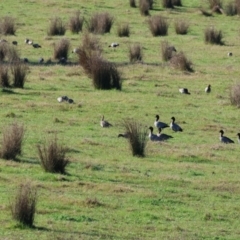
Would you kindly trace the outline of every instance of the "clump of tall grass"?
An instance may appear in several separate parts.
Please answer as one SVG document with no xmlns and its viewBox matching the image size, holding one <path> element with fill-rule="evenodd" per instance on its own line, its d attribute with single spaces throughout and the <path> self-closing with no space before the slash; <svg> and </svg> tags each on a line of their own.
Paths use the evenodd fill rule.
<svg viewBox="0 0 240 240">
<path fill-rule="evenodd" d="M 34 219 L 36 211 L 37 195 L 37 190 L 28 183 L 21 185 L 20 186 L 16 195 L 11 205 L 11 210 L 13 219 L 24 225 L 29 227 L 33 227 Z"/>
<path fill-rule="evenodd" d="M 239 107 L 240 107 L 240 83 L 239 83 L 232 85 L 232 86 L 230 90 L 230 100 L 231 104 L 236 106 Z"/>
<path fill-rule="evenodd" d="M 162 6 L 165 8 L 174 8 L 174 6 L 172 0 L 162 0 Z"/>
<path fill-rule="evenodd" d="M 206 28 L 204 33 L 205 35 L 205 42 L 207 43 L 220 45 L 224 45 L 222 32 L 220 31 L 215 30 L 214 27 L 210 27 Z"/>
<path fill-rule="evenodd" d="M 8 160 L 11 159 L 15 160 L 17 155 L 19 155 L 22 153 L 22 149 L 23 141 L 25 130 L 23 126 L 15 122 L 8 126 L 6 126 L 3 132 L 2 145 L 1 154 L 1 158 Z"/>
<path fill-rule="evenodd" d="M 172 0 L 172 4 L 175 6 L 177 6 L 181 7 L 182 5 L 182 1 L 180 0 Z"/>
<path fill-rule="evenodd" d="M 150 17 L 148 21 L 149 27 L 151 32 L 153 36 L 166 36 L 168 33 L 168 27 L 169 27 L 168 23 L 165 18 L 161 16 L 156 15 L 151 17 Z"/>
<path fill-rule="evenodd" d="M 5 87 L 10 87 L 10 83 L 9 79 L 8 68 L 9 70 L 8 66 L 0 65 L 0 86 L 4 88 Z"/>
<path fill-rule="evenodd" d="M 67 39 L 61 39 L 60 41 L 55 44 L 54 45 L 54 53 L 53 55 L 54 59 L 58 59 L 59 60 L 63 58 L 66 59 L 68 59 L 69 52 L 70 46 L 70 41 Z"/>
<path fill-rule="evenodd" d="M 38 145 L 37 146 L 38 154 L 40 161 L 40 163 L 42 167 L 46 172 L 57 173 L 65 174 L 66 170 L 66 167 L 69 163 L 65 156 L 68 149 L 58 144 L 58 141 L 56 137 L 54 139 L 50 140 L 48 144 L 43 144 L 42 146 Z"/>
<path fill-rule="evenodd" d="M 0 62 L 3 62 L 7 56 L 8 50 L 8 44 L 5 42 L 0 42 Z"/>
<path fill-rule="evenodd" d="M 16 27 L 15 20 L 14 18 L 9 16 L 6 16 L 2 18 L 0 22 L 0 33 L 4 35 L 15 35 L 16 31 Z"/>
<path fill-rule="evenodd" d="M 212 12 L 220 14 L 224 13 L 223 12 L 222 5 L 223 5 L 221 0 L 209 0 L 209 6 Z"/>
<path fill-rule="evenodd" d="M 135 0 L 129 0 L 130 7 L 135 8 L 136 8 L 136 4 Z"/>
<path fill-rule="evenodd" d="M 129 56 L 130 62 L 142 61 L 142 48 L 140 44 L 134 43 L 136 44 L 131 45 L 129 48 Z"/>
<path fill-rule="evenodd" d="M 11 70 L 13 77 L 13 87 L 18 88 L 24 88 L 24 86 L 27 76 L 28 72 L 28 68 L 26 64 L 19 61 L 18 61 L 11 63 Z"/>
<path fill-rule="evenodd" d="M 175 47 L 170 45 L 169 45 L 168 41 L 163 41 L 161 44 L 162 60 L 165 61 L 169 61 L 172 57 L 176 51 Z"/>
<path fill-rule="evenodd" d="M 104 89 L 102 90 L 114 89 L 121 90 L 122 86 L 122 82 L 120 73 L 117 68 L 116 65 L 105 60 L 102 57 L 94 55 L 90 60 L 90 67 L 91 71 L 90 76 L 92 78 L 94 87 L 97 89 Z"/>
<path fill-rule="evenodd" d="M 176 21 L 174 25 L 175 27 L 175 32 L 180 35 L 186 35 L 188 32 L 189 27 L 189 23 L 185 22 L 187 21 L 181 20 L 177 20 L 179 21 Z"/>
<path fill-rule="evenodd" d="M 125 129 L 125 133 L 126 131 L 128 134 L 128 140 L 131 151 L 133 156 L 142 157 L 146 156 L 145 155 L 145 150 L 147 143 L 147 132 L 146 127 L 142 126 L 140 123 L 130 119 L 127 119 L 123 120 L 123 125 Z"/>
<path fill-rule="evenodd" d="M 114 19 L 109 13 L 105 12 L 101 13 L 96 13 L 92 15 L 87 23 L 87 28 L 89 32 L 96 34 L 100 34 L 109 33 L 113 24 L 114 20 Z"/>
<path fill-rule="evenodd" d="M 176 54 L 170 59 L 170 63 L 172 67 L 173 65 L 173 67 L 182 71 L 193 72 L 192 63 L 185 55 L 183 52 L 180 52 Z"/>
<path fill-rule="evenodd" d="M 118 26 L 117 33 L 119 37 L 129 37 L 130 33 L 129 25 L 127 24 L 122 24 Z"/>
<path fill-rule="evenodd" d="M 203 13 L 201 14 L 207 17 L 209 17 L 213 16 L 212 13 L 213 12 L 208 12 L 208 11 L 202 8 L 200 8 L 200 12 Z"/>
<path fill-rule="evenodd" d="M 80 16 L 80 11 L 77 11 L 71 18 L 70 16 L 69 25 L 70 30 L 72 33 L 76 33 L 77 34 L 82 31 L 83 24 L 84 22 L 84 18 Z"/>
<path fill-rule="evenodd" d="M 238 14 L 237 6 L 235 2 L 230 2 L 225 6 L 224 10 L 226 15 L 229 16 L 233 16 Z"/>
<path fill-rule="evenodd" d="M 18 50 L 13 46 L 8 46 L 7 51 L 7 58 L 9 62 L 14 64 L 19 62 L 20 59 Z"/>
<path fill-rule="evenodd" d="M 150 14 L 149 12 L 150 8 L 150 4 L 148 0 L 139 0 L 139 8 L 141 15 L 145 16 L 149 16 Z"/>
<path fill-rule="evenodd" d="M 50 24 L 47 32 L 48 36 L 60 35 L 64 35 L 66 31 L 66 27 L 65 23 L 63 23 L 62 19 L 58 17 L 56 17 L 50 20 Z"/>
</svg>

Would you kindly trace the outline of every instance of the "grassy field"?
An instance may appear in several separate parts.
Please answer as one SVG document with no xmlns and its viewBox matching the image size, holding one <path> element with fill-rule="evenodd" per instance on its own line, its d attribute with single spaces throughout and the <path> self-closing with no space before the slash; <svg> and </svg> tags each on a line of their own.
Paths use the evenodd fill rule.
<svg viewBox="0 0 240 240">
<path fill-rule="evenodd" d="M 57 0 L 39 1 L 6 0 L 0 2 L 1 16 L 9 15 L 16 18 L 17 28 L 16 36 L 0 36 L 10 42 L 17 39 L 20 56 L 29 58 L 29 73 L 23 89 L 13 88 L 8 91 L 0 90 L 0 133 L 13 122 L 24 124 L 26 130 L 23 152 L 18 161 L 0 160 L 0 239 L 151 239 L 239 239 L 240 188 L 239 171 L 239 147 L 236 134 L 240 132 L 239 121 L 239 109 L 231 105 L 229 98 L 229 91 L 232 85 L 239 82 L 240 35 L 239 16 L 214 15 L 210 17 L 203 16 L 199 10 L 201 6 L 208 10 L 208 1 L 182 0 L 183 6 L 172 10 L 163 9 L 161 1 L 157 0 L 149 14 L 165 16 L 169 22 L 168 36 L 162 37 L 153 37 L 147 25 L 147 17 L 141 16 L 138 8 L 130 8 L 129 1 L 118 0 L 94 1 L 96 0 L 68 1 Z M 42 57 L 46 60 L 53 57 L 53 44 L 62 38 L 69 38 L 72 48 L 77 47 L 81 44 L 83 33 L 73 34 L 68 30 L 64 36 L 46 36 L 50 18 L 58 16 L 67 22 L 69 18 L 77 9 L 87 19 L 95 12 L 109 12 L 114 18 L 114 23 L 110 33 L 98 36 L 102 46 L 104 58 L 117 64 L 123 79 L 122 91 L 94 89 L 92 82 L 77 63 L 77 56 L 71 53 L 68 60 L 74 64 L 61 65 L 57 64 L 38 64 L 38 59 Z M 116 137 L 123 131 L 122 120 L 128 117 L 136 120 L 148 128 L 153 125 L 157 113 L 163 122 L 170 123 L 172 115 L 183 129 L 183 133 L 175 133 L 168 129 L 164 129 L 164 133 L 172 135 L 173 139 L 163 143 L 147 142 L 146 158 L 132 157 L 127 140 Z M 33 229 L 20 226 L 12 219 L 10 204 L 20 184 L 29 182 L 36 187 L 38 194 L 37 209 Z M 52 138 L 56 133 L 60 143 L 69 148 L 67 155 L 70 162 L 65 175 L 46 173 L 40 166 L 36 145 L 41 144 Z M 165 40 L 174 45 L 178 51 L 183 51 L 193 63 L 194 73 L 185 73 L 174 69 L 162 61 L 161 42 Z M 209 25 L 223 32 L 225 46 L 204 44 L 204 31 Z M 143 48 L 143 63 L 129 64 L 128 49 L 132 43 L 140 43 Z M 180 19 L 186 20 L 190 25 L 188 34 L 183 36 L 175 33 L 174 22 Z M 130 23 L 130 38 L 118 38 L 117 27 L 119 23 Z M 226 145 L 219 143 L 219 129 L 224 129 L 227 136 L 234 140 L 236 144 Z M 100 127 L 99 122 L 102 114 L 114 127 L 106 129 Z M 41 49 L 35 49 L 23 42 L 27 37 L 42 45 Z M 58 103 L 57 98 L 64 95 L 74 99 L 75 104 Z M 177 92 L 180 87 L 187 87 L 192 95 L 184 95 Z M 112 42 L 117 42 L 121 45 L 114 50 L 107 46 Z M 209 95 L 203 91 L 208 84 L 212 84 L 212 91 Z M 234 56 L 228 57 L 228 52 L 232 52 Z"/>
</svg>

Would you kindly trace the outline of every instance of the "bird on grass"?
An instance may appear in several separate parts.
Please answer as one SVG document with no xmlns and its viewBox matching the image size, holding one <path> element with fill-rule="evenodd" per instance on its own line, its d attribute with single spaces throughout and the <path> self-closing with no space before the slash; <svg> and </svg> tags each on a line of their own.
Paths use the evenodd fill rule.
<svg viewBox="0 0 240 240">
<path fill-rule="evenodd" d="M 16 41 L 12 41 L 13 46 L 14 45 L 18 45 L 18 42 Z"/>
<path fill-rule="evenodd" d="M 37 43 L 32 43 L 31 45 L 35 48 L 41 48 L 41 46 Z"/>
<path fill-rule="evenodd" d="M 119 44 L 114 42 L 110 44 L 109 47 L 115 48 L 119 46 Z"/>
<path fill-rule="evenodd" d="M 171 124 L 170 122 L 170 127 L 173 131 L 178 132 L 179 131 L 180 132 L 184 131 L 183 130 L 179 125 L 175 123 L 175 117 L 170 118 L 172 119 Z"/>
<path fill-rule="evenodd" d="M 165 141 L 171 138 L 174 138 L 171 136 L 160 132 L 163 130 L 161 128 L 157 128 L 159 129 L 159 131 L 157 135 L 160 141 Z"/>
<path fill-rule="evenodd" d="M 153 127 L 150 126 L 149 128 L 150 132 L 148 136 L 151 141 L 160 141 L 159 137 L 155 134 L 153 132 Z"/>
<path fill-rule="evenodd" d="M 211 91 L 211 85 L 208 85 L 205 89 L 205 91 L 206 93 L 210 93 Z"/>
<path fill-rule="evenodd" d="M 189 94 L 190 96 L 190 93 L 187 88 L 180 88 L 179 91 L 180 93 L 185 94 Z"/>
<path fill-rule="evenodd" d="M 129 138 L 129 134 L 130 136 L 129 132 L 124 132 L 126 133 L 120 134 L 122 133 L 118 134 L 118 138 L 121 137 L 125 138 Z"/>
<path fill-rule="evenodd" d="M 225 136 L 222 135 L 224 135 L 224 131 L 222 130 L 219 131 L 220 135 L 220 138 L 219 136 L 220 142 L 227 144 L 230 143 L 234 143 L 234 141 L 229 138 Z"/>
<path fill-rule="evenodd" d="M 158 128 L 164 128 L 169 127 L 169 125 L 163 122 L 160 122 L 159 119 L 160 119 L 159 115 L 154 116 L 156 117 L 156 119 L 154 123 L 154 126 Z"/>
<path fill-rule="evenodd" d="M 105 120 L 104 119 L 104 115 L 103 115 L 100 122 L 100 126 L 103 127 L 111 127 L 112 125 L 112 124 Z"/>
</svg>

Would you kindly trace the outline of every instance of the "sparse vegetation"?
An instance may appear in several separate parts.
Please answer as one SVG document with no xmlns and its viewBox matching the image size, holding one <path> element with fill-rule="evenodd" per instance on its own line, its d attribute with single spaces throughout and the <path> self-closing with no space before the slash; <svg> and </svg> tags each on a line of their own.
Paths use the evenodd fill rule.
<svg viewBox="0 0 240 240">
<path fill-rule="evenodd" d="M 34 220 L 36 211 L 37 197 L 37 190 L 28 183 L 20 185 L 20 186 L 16 195 L 12 203 L 11 209 L 13 218 L 14 219 L 19 222 L 19 223 L 29 227 L 33 227 Z"/>
<path fill-rule="evenodd" d="M 9 16 L 6 16 L 2 18 L 0 24 L 0 33 L 4 35 L 15 35 L 16 31 L 16 27 L 15 20 L 14 18 Z"/>
<path fill-rule="evenodd" d="M 118 26 L 117 33 L 119 37 L 129 37 L 130 33 L 129 25 L 127 24 L 122 24 Z"/>
<path fill-rule="evenodd" d="M 147 132 L 146 127 L 143 126 L 139 123 L 133 120 L 129 119 L 125 119 L 123 123 L 124 125 L 125 131 L 129 133 L 129 137 L 128 139 L 131 151 L 133 156 L 142 157 L 146 156 L 145 155 L 145 150 L 147 142 Z"/>
<path fill-rule="evenodd" d="M 70 16 L 69 25 L 70 30 L 72 33 L 76 33 L 77 34 L 82 31 L 83 24 L 84 22 L 84 18 L 80 16 L 80 11 L 77 11 L 71 18 Z"/>
<path fill-rule="evenodd" d="M 174 8 L 174 5 L 172 0 L 162 0 L 162 4 L 164 8 Z"/>
<path fill-rule="evenodd" d="M 136 4 L 135 0 L 129 0 L 130 7 L 135 8 L 136 8 Z"/>
<path fill-rule="evenodd" d="M 50 141 L 46 144 L 41 145 L 37 145 L 38 154 L 42 168 L 47 172 L 54 173 L 58 173 L 65 174 L 66 172 L 66 167 L 69 163 L 69 160 L 66 159 L 66 156 L 67 148 L 63 147 L 64 146 L 59 145 L 57 137 L 53 138 L 55 139 L 48 140 Z"/>
<path fill-rule="evenodd" d="M 165 18 L 161 16 L 156 15 L 151 17 L 150 17 L 148 21 L 149 27 L 151 32 L 153 36 L 166 36 L 168 33 L 168 28 L 169 26 L 166 19 Z"/>
<path fill-rule="evenodd" d="M 149 16 L 150 14 L 149 12 L 150 8 L 150 4 L 148 0 L 139 0 L 139 7 L 141 15 L 145 16 Z"/>
<path fill-rule="evenodd" d="M 57 17 L 55 18 L 54 18 L 50 20 L 50 24 L 47 32 L 48 36 L 50 36 L 61 35 L 59 36 L 65 35 L 66 29 L 66 25 L 62 20 L 61 18 Z"/>
<path fill-rule="evenodd" d="M 212 44 L 223 45 L 224 43 L 222 39 L 223 39 L 223 36 L 221 31 L 216 31 L 214 27 L 209 27 L 205 29 L 205 42 L 208 43 Z"/>
<path fill-rule="evenodd" d="M 67 39 L 62 39 L 54 45 L 54 56 L 53 54 L 54 59 L 58 59 L 59 60 L 63 58 L 66 59 L 68 59 L 69 52 L 70 46 L 70 41 Z"/>
<path fill-rule="evenodd" d="M 239 107 L 240 107 L 240 83 L 237 83 L 233 85 L 232 86 L 230 90 L 230 100 L 231 104 L 236 106 Z"/>
<path fill-rule="evenodd" d="M 8 51 L 8 44 L 4 42 L 1 42 L 0 45 L 0 62 L 3 62 L 5 59 L 7 55 Z"/>
<path fill-rule="evenodd" d="M 225 7 L 225 14 L 228 16 L 233 16 L 237 14 L 237 9 L 235 3 L 231 2 L 232 3 L 228 3 Z"/>
<path fill-rule="evenodd" d="M 170 59 L 170 64 L 175 68 L 180 70 L 189 72 L 193 72 L 192 63 L 185 55 L 183 52 L 180 52 L 176 54 Z"/>
<path fill-rule="evenodd" d="M 27 65 L 19 61 L 15 62 L 11 65 L 11 70 L 13 77 L 13 87 L 18 88 L 24 88 L 24 86 L 27 76 L 28 72 L 28 68 Z"/>
<path fill-rule="evenodd" d="M 174 27 L 175 25 L 175 32 L 178 34 L 182 35 L 186 35 L 188 32 L 189 27 L 189 23 L 185 22 L 187 21 L 182 20 L 178 20 L 177 22 L 176 20 Z"/>
<path fill-rule="evenodd" d="M 142 48 L 140 44 L 134 43 L 136 44 L 131 45 L 129 48 L 129 56 L 130 62 L 142 61 Z"/>
<path fill-rule="evenodd" d="M 17 156 L 21 154 L 22 152 L 22 148 L 24 137 L 25 130 L 23 125 L 19 124 L 16 122 L 13 123 L 5 128 L 4 127 L 3 133 L 1 154 L 1 158 L 8 160 L 15 160 Z"/>
<path fill-rule="evenodd" d="M 9 77 L 8 70 L 9 69 L 8 66 L 0 65 L 0 83 L 1 87 L 10 87 Z"/>
<path fill-rule="evenodd" d="M 110 33 L 110 31 L 112 27 L 114 20 L 114 19 L 109 13 L 105 12 L 103 13 L 96 13 L 91 16 L 89 21 L 87 23 L 87 27 L 88 31 L 95 34 L 99 34 Z"/>
</svg>

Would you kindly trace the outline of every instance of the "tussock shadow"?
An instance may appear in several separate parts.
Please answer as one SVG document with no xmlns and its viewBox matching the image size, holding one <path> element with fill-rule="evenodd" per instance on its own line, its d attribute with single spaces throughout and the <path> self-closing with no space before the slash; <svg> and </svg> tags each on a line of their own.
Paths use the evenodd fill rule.
<svg viewBox="0 0 240 240">
<path fill-rule="evenodd" d="M 21 95 L 21 93 L 15 92 L 14 93 L 14 89 L 8 88 L 2 88 L 1 92 L 4 94 L 12 94 Z"/>
</svg>

